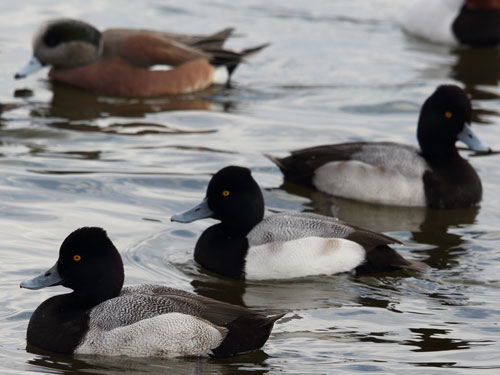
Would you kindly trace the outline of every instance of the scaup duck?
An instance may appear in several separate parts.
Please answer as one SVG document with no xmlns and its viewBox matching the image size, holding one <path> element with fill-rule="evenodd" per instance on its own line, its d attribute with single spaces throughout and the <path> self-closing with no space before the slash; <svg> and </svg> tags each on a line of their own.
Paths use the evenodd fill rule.
<svg viewBox="0 0 500 375">
<path fill-rule="evenodd" d="M 462 44 L 488 46 L 500 44 L 500 0 L 416 0 L 411 3 L 404 13 L 401 21 L 403 29 L 409 33 L 424 39 L 437 43 L 452 45 Z"/>
<path fill-rule="evenodd" d="M 38 277 L 21 282 L 21 287 L 31 289 L 60 285 L 73 289 L 72 293 L 54 296 L 42 303 L 31 316 L 27 332 L 27 343 L 37 348 L 57 353 L 74 354 L 121 355 L 140 357 L 207 356 L 225 357 L 257 349 L 264 345 L 269 336 L 275 321 L 283 315 L 277 315 L 268 317 L 248 309 L 160 285 L 141 285 L 122 288 L 124 277 L 123 265 L 120 255 L 104 230 L 96 227 L 84 227 L 73 232 L 62 242 L 58 260 L 53 267 Z"/>
<path fill-rule="evenodd" d="M 16 74 L 14 78 L 22 78 L 48 65 L 53 66 L 48 75 L 52 80 L 106 95 L 128 97 L 144 97 L 168 94 L 185 94 L 204 89 L 215 83 L 226 84 L 237 65 L 248 57 L 264 48 L 267 44 L 237 52 L 223 49 L 224 42 L 233 32 L 232 27 L 208 36 L 193 36 L 148 30 L 120 29 L 109 29 L 101 32 L 89 24 L 79 20 L 69 19 L 56 19 L 43 24 L 36 33 L 33 40 L 34 55 L 29 63 Z M 171 70 L 153 70 L 149 68 L 156 65 L 173 66 Z"/>
<path fill-rule="evenodd" d="M 475 135 L 470 127 L 471 117 L 471 103 L 464 91 L 456 85 L 442 85 L 424 102 L 419 117 L 417 135 L 420 149 L 407 145 L 389 142 L 355 142 L 320 146 L 293 151 L 289 157 L 279 158 L 267 155 L 284 173 L 285 179 L 317 189 L 335 196 L 380 204 L 406 206 L 417 206 L 437 208 L 450 208 L 469 207 L 478 204 L 482 197 L 482 186 L 478 175 L 471 165 L 458 154 L 455 144 L 459 139 L 475 151 L 490 152 L 490 148 Z"/>
<path fill-rule="evenodd" d="M 419 262 L 408 261 L 387 245 L 400 242 L 391 237 L 347 224 L 333 218 L 311 213 L 284 212 L 264 217 L 264 202 L 261 190 L 253 178 L 249 169 L 236 166 L 228 166 L 217 172 L 209 182 L 205 199 L 198 205 L 190 210 L 172 217 L 172 221 L 185 223 L 204 218 L 215 218 L 221 222 L 203 231 L 195 246 L 194 257 L 199 264 L 208 270 L 229 277 L 239 279 L 281 279 L 355 271 L 358 274 L 392 271 L 398 269 L 425 270 L 425 265 Z"/>
</svg>

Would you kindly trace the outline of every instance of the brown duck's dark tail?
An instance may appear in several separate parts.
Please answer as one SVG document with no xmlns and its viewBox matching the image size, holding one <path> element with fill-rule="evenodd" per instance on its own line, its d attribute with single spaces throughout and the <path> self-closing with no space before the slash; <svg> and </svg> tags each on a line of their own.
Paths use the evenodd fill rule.
<svg viewBox="0 0 500 375">
<path fill-rule="evenodd" d="M 210 35 L 197 38 L 194 42 L 190 43 L 191 46 L 196 47 L 206 52 L 211 50 L 215 50 L 222 49 L 225 42 L 228 38 L 232 36 L 234 32 L 234 28 L 230 27 Z"/>
<path fill-rule="evenodd" d="M 215 66 L 225 66 L 227 70 L 229 77 L 233 74 L 238 65 L 268 46 L 269 46 L 269 42 L 258 46 L 245 49 L 239 52 L 223 49 L 203 50 L 211 56 L 210 63 Z M 229 85 L 230 80 L 229 78 L 228 85 Z"/>
<path fill-rule="evenodd" d="M 430 267 L 423 263 L 418 261 L 408 260 L 401 256 L 398 252 L 387 245 L 381 245 L 367 251 L 366 256 L 366 261 L 356 268 L 356 274 L 358 275 L 378 273 L 391 272 L 399 270 L 404 270 L 417 271 L 421 272 L 426 270 Z"/>
<path fill-rule="evenodd" d="M 221 345 L 213 350 L 213 357 L 227 357 L 255 350 L 261 348 L 265 343 L 269 337 L 275 322 L 286 314 L 280 314 L 267 317 L 254 315 L 246 316 L 242 316 L 224 326 L 228 329 L 228 333 Z"/>
</svg>

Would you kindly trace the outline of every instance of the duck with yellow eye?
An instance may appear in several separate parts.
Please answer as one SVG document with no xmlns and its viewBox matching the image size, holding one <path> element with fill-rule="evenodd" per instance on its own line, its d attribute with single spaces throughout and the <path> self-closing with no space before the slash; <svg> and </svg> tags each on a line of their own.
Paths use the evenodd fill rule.
<svg viewBox="0 0 500 375">
<path fill-rule="evenodd" d="M 249 169 L 236 166 L 228 166 L 217 172 L 208 183 L 206 196 L 200 204 L 185 212 L 172 216 L 171 221 L 186 223 L 205 218 L 214 218 L 220 222 L 206 229 L 200 236 L 195 246 L 194 257 L 197 263 L 208 270 L 231 278 L 260 280 L 265 279 L 283 279 L 317 275 L 331 275 L 344 272 L 353 272 L 360 274 L 406 270 L 421 271 L 427 268 L 422 263 L 405 259 L 387 244 L 399 242 L 385 235 L 349 225 L 334 218 L 311 213 L 285 212 L 264 216 L 265 208 L 262 193 L 257 183 L 253 178 Z"/>
<path fill-rule="evenodd" d="M 454 85 L 442 85 L 425 101 L 421 109 L 417 130 L 417 136 L 420 149 L 409 145 L 390 142 L 354 142 L 319 146 L 293 151 L 290 156 L 282 158 L 267 155 L 282 171 L 286 180 L 312 187 L 335 196 L 378 204 L 420 207 L 443 208 L 457 208 L 477 205 L 482 200 L 482 187 L 480 179 L 473 167 L 460 156 L 455 145 L 456 141 L 462 141 L 472 150 L 480 152 L 491 152 L 490 148 L 477 137 L 470 127 L 472 109 L 470 100 L 462 89 Z"/>
<path fill-rule="evenodd" d="M 267 340 L 275 323 L 282 315 L 267 316 L 242 307 L 195 295 L 191 293 L 161 285 L 147 284 L 123 287 L 124 275 L 123 264 L 118 251 L 102 228 L 94 227 L 84 227 L 72 232 L 62 243 L 56 265 L 38 277 L 24 281 L 19 286 L 29 289 L 38 289 L 59 285 L 72 289 L 70 293 L 59 294 L 51 297 L 38 306 L 31 316 L 26 335 L 28 347 L 57 353 L 68 354 L 150 357 L 206 356 L 225 357 L 247 352 L 260 348 Z"/>
</svg>

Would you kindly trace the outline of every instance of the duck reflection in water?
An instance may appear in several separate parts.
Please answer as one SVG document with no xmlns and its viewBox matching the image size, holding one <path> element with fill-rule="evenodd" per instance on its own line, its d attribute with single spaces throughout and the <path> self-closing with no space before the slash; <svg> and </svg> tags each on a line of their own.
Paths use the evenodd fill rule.
<svg viewBox="0 0 500 375">
<path fill-rule="evenodd" d="M 62 118 L 74 121 L 114 117 L 135 118 L 142 118 L 151 113 L 182 110 L 229 111 L 236 104 L 220 99 L 229 88 L 211 87 L 197 93 L 182 95 L 167 95 L 151 98 L 113 98 L 77 89 L 70 86 L 55 82 L 47 82 L 48 89 L 52 91 L 53 95 L 48 107 L 42 106 L 34 107 L 32 111 L 32 117 L 49 117 Z"/>
<path fill-rule="evenodd" d="M 500 97 L 497 88 L 500 81 L 500 49 L 497 47 L 460 47 L 452 50 L 450 53 L 456 57 L 456 61 L 451 67 L 449 78 L 463 83 L 465 91 L 470 95 L 473 100 L 490 101 L 497 101 Z M 478 108 L 473 111 L 472 116 L 472 121 L 478 123 L 489 123 L 485 116 L 500 115 L 495 106 L 488 106 L 485 108 Z"/>
</svg>

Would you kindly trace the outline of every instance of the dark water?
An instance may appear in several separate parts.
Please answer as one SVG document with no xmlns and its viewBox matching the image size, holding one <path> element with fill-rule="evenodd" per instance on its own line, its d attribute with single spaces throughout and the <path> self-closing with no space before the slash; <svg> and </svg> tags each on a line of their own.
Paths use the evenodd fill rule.
<svg viewBox="0 0 500 375">
<path fill-rule="evenodd" d="M 484 198 L 480 208 L 442 212 L 419 209 L 391 208 L 336 200 L 282 181 L 280 173 L 262 154 L 285 155 L 287 151 L 318 144 L 366 139 L 415 143 L 415 127 L 421 102 L 441 83 L 458 83 L 473 96 L 475 131 L 495 149 L 499 151 L 500 69 L 498 49 L 456 49 L 426 44 L 402 34 L 397 20 L 406 0 L 273 1 L 85 1 L 1 2 L 0 47 L 0 101 L 22 103 L 22 107 L 0 115 L 0 301 L 0 374 L 41 373 L 101 373 L 264 374 L 268 373 L 497 374 L 500 370 L 500 276 L 499 159 L 497 155 L 482 157 L 465 152 L 483 180 Z M 224 360 L 190 359 L 165 360 L 53 356 L 25 351 L 25 333 L 30 314 L 41 301 L 64 290 L 60 287 L 35 292 L 19 289 L 19 282 L 52 266 L 62 240 L 75 228 L 86 225 L 104 226 L 124 257 L 127 283 L 158 282 L 271 313 L 284 310 L 290 313 L 278 323 L 264 350 Z M 422 260 L 433 268 L 425 274 L 354 278 L 348 275 L 262 282 L 234 282 L 203 272 L 192 261 L 192 248 L 197 237 L 210 221 L 184 225 L 169 222 L 169 217 L 201 200 L 211 173 L 229 164 L 248 165 L 263 188 L 269 209 L 308 211 L 340 216 L 344 220 L 388 233 L 405 243 L 397 248 L 409 258 Z M 82 18 L 102 28 L 114 26 L 146 27 L 196 33 L 237 26 L 241 36 L 229 42 L 235 48 L 271 41 L 272 45 L 237 71 L 232 89 L 215 88 L 195 95 L 126 100 L 93 95 L 47 82 L 45 71 L 23 81 L 13 81 L 13 73 L 29 59 L 31 32 L 45 19 L 64 16 Z"/>
</svg>

